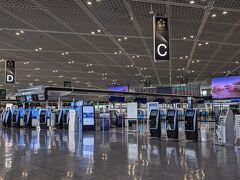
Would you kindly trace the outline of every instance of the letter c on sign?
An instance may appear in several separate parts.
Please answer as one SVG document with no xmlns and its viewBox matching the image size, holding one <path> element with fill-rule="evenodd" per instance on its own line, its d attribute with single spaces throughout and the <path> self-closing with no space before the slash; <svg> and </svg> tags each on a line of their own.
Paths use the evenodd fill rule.
<svg viewBox="0 0 240 180">
<path fill-rule="evenodd" d="M 166 56 L 167 55 L 167 51 L 166 50 L 167 50 L 167 46 L 164 44 L 159 44 L 157 48 L 157 51 L 160 56 Z M 165 50 L 164 54 L 163 52 L 162 54 L 160 50 L 162 46 L 163 48 L 164 46 Z"/>
</svg>

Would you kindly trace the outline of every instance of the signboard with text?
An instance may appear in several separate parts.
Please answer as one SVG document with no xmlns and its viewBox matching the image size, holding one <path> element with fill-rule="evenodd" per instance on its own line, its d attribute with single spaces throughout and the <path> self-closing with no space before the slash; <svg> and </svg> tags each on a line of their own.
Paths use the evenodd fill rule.
<svg viewBox="0 0 240 180">
<path fill-rule="evenodd" d="M 5 63 L 5 83 L 15 83 L 15 61 L 11 60 L 6 60 Z"/>
<path fill-rule="evenodd" d="M 154 49 L 154 59 L 156 62 L 160 61 L 169 60 L 170 55 L 169 54 L 169 38 L 168 23 L 168 19 L 164 17 L 153 16 L 153 25 Z"/>
</svg>

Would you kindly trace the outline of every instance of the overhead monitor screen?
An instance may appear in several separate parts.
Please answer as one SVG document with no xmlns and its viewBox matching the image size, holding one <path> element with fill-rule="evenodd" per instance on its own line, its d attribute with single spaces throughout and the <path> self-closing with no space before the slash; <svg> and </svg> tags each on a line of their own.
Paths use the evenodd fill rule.
<svg viewBox="0 0 240 180">
<path fill-rule="evenodd" d="M 86 126 L 90 125 L 94 125 L 95 118 L 94 117 L 94 106 L 83 106 L 83 125 L 88 125 Z"/>
<path fill-rule="evenodd" d="M 236 98 L 239 98 L 240 96 L 240 76 L 230 76 L 228 77 L 213 78 L 212 81 L 212 97 L 216 99 Z"/>
<path fill-rule="evenodd" d="M 109 86 L 108 89 L 110 91 L 115 91 L 124 92 L 128 92 L 129 90 L 129 86 Z"/>
</svg>

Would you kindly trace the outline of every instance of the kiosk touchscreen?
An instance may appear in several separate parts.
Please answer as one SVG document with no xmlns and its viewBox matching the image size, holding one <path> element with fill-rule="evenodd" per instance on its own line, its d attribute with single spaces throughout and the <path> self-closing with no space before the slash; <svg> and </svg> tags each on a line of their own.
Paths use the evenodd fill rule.
<svg viewBox="0 0 240 180">
<path fill-rule="evenodd" d="M 12 119 L 12 126 L 16 128 L 20 128 L 21 127 L 20 122 L 20 111 L 17 109 L 16 108 L 13 112 Z"/>
<path fill-rule="evenodd" d="M 193 109 L 188 109 L 187 111 L 186 109 L 185 118 L 185 129 L 186 139 L 189 140 L 197 141 L 198 139 L 198 127 L 197 114 L 197 110 Z"/>
<path fill-rule="evenodd" d="M 69 110 L 65 110 L 63 114 L 63 129 L 68 130 L 69 122 Z"/>
<path fill-rule="evenodd" d="M 171 139 L 178 139 L 178 126 L 177 113 L 177 109 L 169 109 L 167 110 L 166 123 L 167 137 Z"/>
<path fill-rule="evenodd" d="M 59 110 L 56 112 L 55 119 L 55 125 L 56 129 L 63 129 L 63 110 Z"/>
<path fill-rule="evenodd" d="M 82 123 L 83 131 L 86 130 L 90 130 L 94 131 L 95 129 L 95 113 L 94 106 L 89 105 L 85 105 L 83 106 L 82 107 Z"/>
<path fill-rule="evenodd" d="M 32 128 L 32 114 L 31 110 L 26 110 L 25 114 L 24 115 L 24 120 L 25 128 Z"/>
<path fill-rule="evenodd" d="M 150 133 L 152 137 L 161 137 L 161 126 L 160 115 L 160 111 L 158 110 L 151 110 L 149 118 L 149 125 Z"/>
</svg>

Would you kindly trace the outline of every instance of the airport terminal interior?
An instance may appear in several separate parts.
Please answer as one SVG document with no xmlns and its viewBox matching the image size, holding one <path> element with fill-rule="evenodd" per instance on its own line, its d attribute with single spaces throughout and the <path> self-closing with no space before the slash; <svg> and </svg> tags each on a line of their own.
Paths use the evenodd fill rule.
<svg viewBox="0 0 240 180">
<path fill-rule="evenodd" d="M 213 180 L 240 180 L 240 0 L 0 0 L 0 180 L 16 180 L 20 179 L 39 180 L 63 180 L 67 179 L 100 180 Z"/>
</svg>

